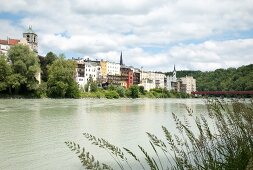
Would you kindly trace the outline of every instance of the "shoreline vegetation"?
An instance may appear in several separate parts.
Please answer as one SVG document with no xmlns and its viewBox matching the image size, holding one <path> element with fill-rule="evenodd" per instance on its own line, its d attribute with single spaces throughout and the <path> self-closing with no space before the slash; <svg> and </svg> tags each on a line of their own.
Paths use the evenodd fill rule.
<svg viewBox="0 0 253 170">
<path fill-rule="evenodd" d="M 143 86 L 134 85 L 126 89 L 120 86 L 109 85 L 108 87 L 102 88 L 101 86 L 101 82 L 97 82 L 90 79 L 83 89 L 79 88 L 77 83 L 74 78 L 76 73 L 76 63 L 72 60 L 65 59 L 63 53 L 58 56 L 52 52 L 47 53 L 46 57 L 38 56 L 26 46 L 18 44 L 11 47 L 6 56 L 0 54 L 0 98 L 105 98 L 109 99 L 126 98 L 182 98 L 197 97 L 192 95 L 184 93 L 166 90 L 161 88 L 153 89 L 149 91 L 145 91 Z M 232 68 L 226 69 L 218 69 L 214 71 L 207 72 L 195 71 L 177 71 L 177 75 L 192 75 L 197 81 L 197 91 L 213 91 L 217 90 L 221 91 L 226 90 L 226 91 L 233 90 L 248 91 L 253 90 L 252 76 L 253 74 L 253 64 L 249 64 L 251 65 L 239 67 L 238 69 Z M 38 73 L 41 73 L 41 82 L 39 83 Z M 225 97 L 236 97 L 232 95 L 230 96 L 222 96 Z"/>
<path fill-rule="evenodd" d="M 247 103 L 244 99 L 238 100 L 239 99 L 227 101 L 215 99 L 207 99 L 206 103 L 207 109 L 207 115 L 202 115 L 194 114 L 190 108 L 186 108 L 188 112 L 183 118 L 179 118 L 176 114 L 172 113 L 175 124 L 176 131 L 171 132 L 169 128 L 162 126 L 163 138 L 147 132 L 147 142 L 149 142 L 152 149 L 148 151 L 139 144 L 138 146 L 139 150 L 133 152 L 129 149 L 124 147 L 121 148 L 114 145 L 105 139 L 96 137 L 88 133 L 83 133 L 84 138 L 92 145 L 94 145 L 102 151 L 107 152 L 111 157 L 118 169 L 132 169 L 130 161 L 133 161 L 139 165 L 139 169 L 150 169 L 154 170 L 163 169 L 172 169 L 177 170 L 190 169 L 194 170 L 203 169 L 209 169 L 214 170 L 218 169 L 231 170 L 251 170 L 253 166 L 253 100 Z M 64 142 L 69 149 L 77 154 L 82 164 L 85 169 L 114 169 L 111 165 L 99 162 L 92 153 L 88 152 L 88 146 L 83 147 L 72 141 Z M 139 159 L 140 154 L 135 153 L 139 151 L 145 159 Z M 193 132 L 193 127 L 198 130 Z M 161 161 L 164 157 L 166 161 Z M 190 124 L 190 120 L 194 122 Z"/>
</svg>

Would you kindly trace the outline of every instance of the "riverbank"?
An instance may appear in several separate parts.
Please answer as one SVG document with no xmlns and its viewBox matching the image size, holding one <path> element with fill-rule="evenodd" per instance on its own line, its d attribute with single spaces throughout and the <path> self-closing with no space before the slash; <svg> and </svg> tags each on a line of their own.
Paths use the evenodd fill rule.
<svg viewBox="0 0 253 170">
<path fill-rule="evenodd" d="M 158 88 L 147 91 L 142 88 L 138 86 L 131 86 L 131 87 L 127 89 L 120 86 L 109 86 L 109 88 L 107 89 L 98 88 L 92 89 L 88 92 L 84 90 L 80 90 L 78 95 L 74 98 L 104 98 L 108 99 L 129 98 L 187 98 L 196 97 L 189 94 L 173 91 L 169 91 L 165 89 Z M 28 94 L 17 94 L 19 95 L 12 94 L 14 95 L 6 94 L 2 94 L 1 93 L 0 98 L 27 98 L 31 99 L 36 98 L 47 98 L 48 96 L 44 92 L 42 96 L 36 93 L 30 93 Z M 53 98 L 67 98 L 69 97 L 64 97 L 56 96 Z"/>
</svg>

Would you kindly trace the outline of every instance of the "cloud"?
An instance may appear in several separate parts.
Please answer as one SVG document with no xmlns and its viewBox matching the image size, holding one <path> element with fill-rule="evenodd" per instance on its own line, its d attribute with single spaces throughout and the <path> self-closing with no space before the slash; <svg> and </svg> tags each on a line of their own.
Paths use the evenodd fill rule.
<svg viewBox="0 0 253 170">
<path fill-rule="evenodd" d="M 251 35 L 241 38 L 242 31 L 253 32 L 253 8 L 251 0 L 238 1 L 236 0 L 209 0 L 205 1 L 201 0 L 159 0 L 155 1 L 145 0 L 95 0 L 91 1 L 85 0 L 66 0 L 58 1 L 46 0 L 42 1 L 24 0 L 9 1 L 5 0 L 1 0 L 0 13 L 0 22 L 1 26 L 0 37 L 21 37 L 23 31 L 31 24 L 39 37 L 39 53 L 45 54 L 49 51 L 53 51 L 57 53 L 64 53 L 73 55 L 67 57 L 83 56 L 87 56 L 109 59 L 118 61 L 120 51 L 123 50 L 126 64 L 140 67 L 141 66 L 154 70 L 170 70 L 175 63 L 179 69 L 197 69 L 208 70 L 222 67 L 239 66 L 239 64 L 249 64 L 252 51 L 248 48 L 252 48 Z M 22 17 L 14 23 L 9 17 L 3 17 L 9 14 L 14 15 L 22 15 Z"/>
</svg>

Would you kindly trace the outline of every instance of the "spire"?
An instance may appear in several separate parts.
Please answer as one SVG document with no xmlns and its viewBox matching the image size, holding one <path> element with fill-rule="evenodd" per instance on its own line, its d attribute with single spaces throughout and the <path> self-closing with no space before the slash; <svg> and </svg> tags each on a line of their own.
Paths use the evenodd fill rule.
<svg viewBox="0 0 253 170">
<path fill-rule="evenodd" d="M 176 81 L 176 73 L 175 64 L 174 64 L 173 77 L 174 81 Z"/>
<path fill-rule="evenodd" d="M 121 50 L 120 61 L 120 65 L 124 65 L 123 64 L 122 52 Z"/>
</svg>

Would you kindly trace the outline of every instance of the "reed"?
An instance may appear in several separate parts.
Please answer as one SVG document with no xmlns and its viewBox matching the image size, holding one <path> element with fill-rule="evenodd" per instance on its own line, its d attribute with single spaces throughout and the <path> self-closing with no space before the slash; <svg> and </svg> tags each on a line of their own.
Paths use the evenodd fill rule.
<svg viewBox="0 0 253 170">
<path fill-rule="evenodd" d="M 188 113 L 183 119 L 179 119 L 176 114 L 172 113 L 176 128 L 177 128 L 177 133 L 171 133 L 164 125 L 162 128 L 165 138 L 166 139 L 160 139 L 155 135 L 147 132 L 148 139 L 155 154 L 153 158 L 142 146 L 138 145 L 140 151 L 144 156 L 146 162 L 141 162 L 140 160 L 133 152 L 126 148 L 121 149 L 118 147 L 101 138 L 97 138 L 90 134 L 84 133 L 85 138 L 89 140 L 93 144 L 107 151 L 116 162 L 120 169 L 132 169 L 131 165 L 128 162 L 128 157 L 132 157 L 135 161 L 139 163 L 141 169 L 148 167 L 153 170 L 162 169 L 185 170 L 183 169 L 198 170 L 205 169 L 218 170 L 234 170 L 247 170 L 252 169 L 253 165 L 253 101 L 246 102 L 245 100 L 233 100 L 227 101 L 216 99 L 207 99 L 206 104 L 208 113 L 207 115 L 193 116 L 193 111 L 189 108 L 187 108 Z M 83 165 L 87 169 L 113 169 L 108 165 L 99 163 L 95 158 L 74 142 L 66 142 L 67 145 L 71 150 L 76 152 Z M 197 126 L 197 132 L 192 132 L 192 126 Z M 189 124 L 189 119 L 194 119 L 194 124 Z M 166 162 L 160 160 L 162 158 L 166 158 Z"/>
</svg>

